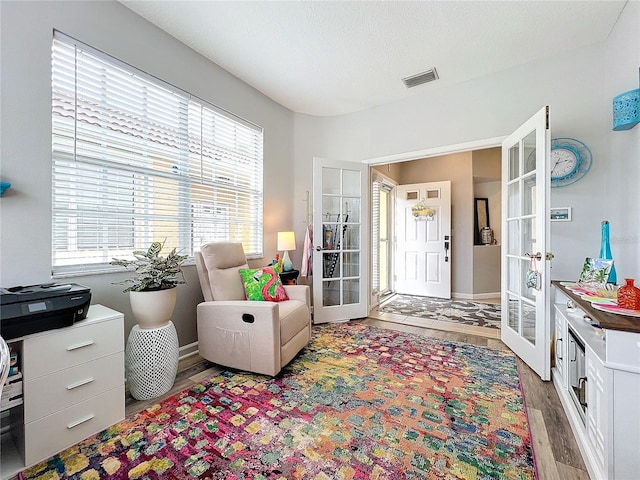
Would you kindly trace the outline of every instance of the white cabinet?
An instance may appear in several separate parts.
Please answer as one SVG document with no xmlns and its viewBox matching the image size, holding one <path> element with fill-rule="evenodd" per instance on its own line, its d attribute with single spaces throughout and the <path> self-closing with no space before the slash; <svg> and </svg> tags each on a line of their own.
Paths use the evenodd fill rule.
<svg viewBox="0 0 640 480">
<path fill-rule="evenodd" d="M 640 333 L 606 328 L 612 317 L 602 320 L 598 311 L 594 310 L 585 302 L 574 297 L 570 298 L 587 312 L 589 319 L 583 319 L 582 315 L 572 315 L 566 305 L 565 295 L 556 287 L 554 308 L 556 335 L 556 364 L 553 370 L 553 381 L 590 475 L 593 480 L 627 480 L 639 478 L 640 466 L 640 409 L 637 402 L 640 397 Z M 584 345 L 584 372 L 571 372 L 572 368 L 579 366 L 581 362 L 572 362 L 574 355 L 564 344 L 571 338 L 575 337 Z M 573 377 L 586 377 L 584 413 L 580 411 L 581 404 L 572 394 Z M 591 325 L 592 321 L 599 321 L 605 328 L 605 338 L 596 334 Z"/>
<path fill-rule="evenodd" d="M 562 386 L 566 387 L 566 365 L 565 360 L 567 357 L 567 348 L 566 333 L 567 329 L 565 316 L 562 314 L 555 314 L 555 328 L 554 357 L 555 363 L 553 373 L 556 381 L 560 383 Z M 565 305 L 554 305 L 554 309 L 565 309 Z"/>
<path fill-rule="evenodd" d="M 587 439 L 594 454 L 594 460 L 598 467 L 598 470 L 603 476 L 606 471 L 607 447 L 608 407 L 606 382 L 607 384 L 607 373 L 603 362 L 593 351 L 588 345 L 587 345 L 585 358 L 587 383 L 586 396 L 587 409 L 586 410 L 586 427 Z"/>
<path fill-rule="evenodd" d="M 123 419 L 125 411 L 124 374 L 124 320 L 122 314 L 100 305 L 91 305 L 86 319 L 66 328 L 48 331 L 26 336 L 12 341 L 19 344 L 22 354 L 24 404 L 20 411 L 13 413 L 12 433 L 15 438 L 15 449 L 6 449 L 3 441 L 1 477 L 6 478 L 16 473 L 5 466 L 10 464 L 15 471 L 43 460 Z M 7 458 L 17 451 L 19 458 Z"/>
<path fill-rule="evenodd" d="M 605 343 L 602 337 L 595 334 L 590 322 L 584 320 L 582 315 L 574 315 L 575 310 L 568 310 L 565 303 L 556 303 L 554 307 L 556 344 L 556 365 L 552 372 L 555 386 L 588 470 L 592 478 L 598 480 L 606 479 L 606 464 L 607 416 L 605 390 L 607 372 L 604 366 Z"/>
<path fill-rule="evenodd" d="M 639 405 L 640 393 L 640 334 L 617 331 L 607 331 L 607 350 L 606 365 L 609 370 L 608 384 L 611 421 L 611 437 L 608 447 L 611 460 L 608 469 L 610 479 L 635 479 L 640 478 L 640 409 Z"/>
</svg>

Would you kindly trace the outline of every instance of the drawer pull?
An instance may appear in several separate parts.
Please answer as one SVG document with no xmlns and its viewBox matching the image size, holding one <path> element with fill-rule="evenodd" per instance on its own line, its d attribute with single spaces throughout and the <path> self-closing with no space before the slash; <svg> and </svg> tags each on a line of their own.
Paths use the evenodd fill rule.
<svg viewBox="0 0 640 480">
<path fill-rule="evenodd" d="M 71 429 L 84 423 L 94 418 L 95 414 L 91 414 L 72 423 L 67 425 L 67 429 Z"/>
<path fill-rule="evenodd" d="M 66 349 L 67 351 L 71 351 L 89 346 L 94 344 L 94 342 L 93 340 L 89 340 L 75 345 L 68 346 Z"/>
<path fill-rule="evenodd" d="M 76 382 L 67 386 L 67 390 L 71 390 L 81 386 L 93 382 L 95 379 L 93 377 L 89 377 L 89 378 Z"/>
</svg>

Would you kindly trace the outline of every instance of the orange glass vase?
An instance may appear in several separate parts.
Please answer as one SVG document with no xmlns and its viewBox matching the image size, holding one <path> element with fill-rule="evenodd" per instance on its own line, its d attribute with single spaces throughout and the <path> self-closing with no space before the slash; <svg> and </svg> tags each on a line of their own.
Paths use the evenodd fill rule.
<svg viewBox="0 0 640 480">
<path fill-rule="evenodd" d="M 625 285 L 621 286 L 618 290 L 617 295 L 617 300 L 618 306 L 623 308 L 635 310 L 640 310 L 640 289 L 634 285 L 634 279 L 626 278 L 625 281 Z"/>
</svg>

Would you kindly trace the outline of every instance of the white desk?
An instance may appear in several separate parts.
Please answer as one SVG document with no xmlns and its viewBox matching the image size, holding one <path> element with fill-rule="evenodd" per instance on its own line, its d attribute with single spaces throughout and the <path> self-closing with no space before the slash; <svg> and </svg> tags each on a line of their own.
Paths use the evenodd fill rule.
<svg viewBox="0 0 640 480">
<path fill-rule="evenodd" d="M 70 446 L 122 420 L 125 414 L 124 341 L 124 315 L 101 305 L 91 305 L 86 319 L 65 328 L 42 332 L 14 339 L 8 342 L 19 352 L 23 379 L 24 404 L 11 409 L 10 434 L 3 435 L 0 462 L 0 475 L 2 479 L 9 478 L 23 469 L 48 458 Z"/>
</svg>

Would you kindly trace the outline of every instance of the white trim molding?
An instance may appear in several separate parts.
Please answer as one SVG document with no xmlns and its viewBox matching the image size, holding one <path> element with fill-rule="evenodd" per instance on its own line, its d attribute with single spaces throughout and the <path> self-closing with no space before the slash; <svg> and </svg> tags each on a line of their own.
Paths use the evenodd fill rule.
<svg viewBox="0 0 640 480">
<path fill-rule="evenodd" d="M 507 136 L 500 136 L 481 140 L 477 140 L 458 144 L 435 147 L 409 152 L 400 153 L 386 156 L 372 158 L 363 160 L 363 164 L 376 165 L 401 162 L 420 159 L 437 156 L 487 148 L 499 147 Z"/>
<path fill-rule="evenodd" d="M 499 292 L 474 294 L 462 293 L 452 292 L 452 299 L 475 300 L 489 299 L 496 298 L 501 298 L 501 293 Z"/>
<path fill-rule="evenodd" d="M 198 354 L 199 352 L 198 345 L 198 341 L 179 347 L 179 361 Z"/>
</svg>

